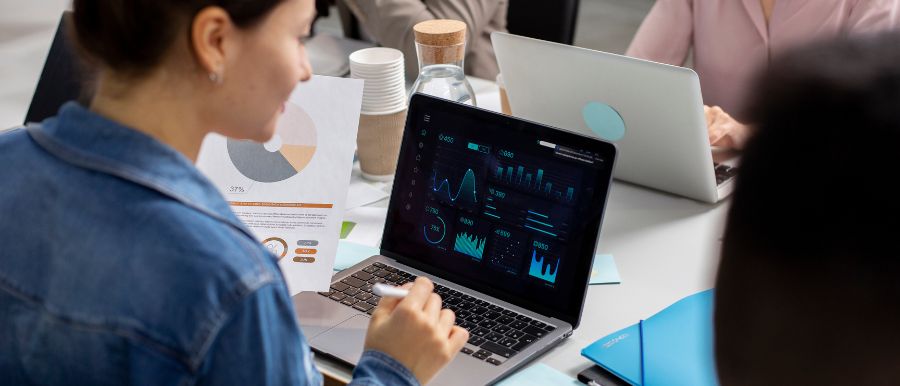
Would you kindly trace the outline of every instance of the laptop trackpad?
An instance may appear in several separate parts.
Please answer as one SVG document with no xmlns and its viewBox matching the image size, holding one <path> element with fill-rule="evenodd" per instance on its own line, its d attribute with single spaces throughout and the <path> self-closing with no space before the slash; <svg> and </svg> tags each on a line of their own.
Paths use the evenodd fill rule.
<svg viewBox="0 0 900 386">
<path fill-rule="evenodd" d="M 359 360 L 363 351 L 363 345 L 370 318 L 365 315 L 356 315 L 324 333 L 316 337 L 311 340 L 311 345 L 319 351 L 329 354 L 347 362 L 355 365 Z"/>
</svg>

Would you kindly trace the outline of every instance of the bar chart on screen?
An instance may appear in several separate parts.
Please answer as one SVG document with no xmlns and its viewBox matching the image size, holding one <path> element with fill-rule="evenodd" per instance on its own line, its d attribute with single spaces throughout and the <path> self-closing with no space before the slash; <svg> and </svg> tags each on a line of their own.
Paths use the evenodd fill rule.
<svg viewBox="0 0 900 386">
<path fill-rule="evenodd" d="M 501 150 L 500 155 L 492 164 L 489 170 L 490 182 L 503 186 L 514 188 L 519 191 L 546 198 L 559 203 L 573 205 L 577 199 L 579 184 L 579 176 L 571 176 L 569 168 L 564 168 L 557 165 L 528 160 L 528 157 Z"/>
</svg>

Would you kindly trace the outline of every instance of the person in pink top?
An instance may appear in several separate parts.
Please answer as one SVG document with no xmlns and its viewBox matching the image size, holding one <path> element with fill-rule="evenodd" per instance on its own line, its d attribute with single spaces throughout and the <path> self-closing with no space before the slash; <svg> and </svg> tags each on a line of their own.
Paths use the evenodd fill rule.
<svg viewBox="0 0 900 386">
<path fill-rule="evenodd" d="M 756 72 L 766 66 L 773 58 L 795 46 L 813 40 L 852 34 L 872 33 L 897 26 L 900 18 L 900 0 L 657 0 L 650 12 L 641 25 L 625 55 L 674 65 L 683 66 L 692 52 L 693 67 L 700 77 L 711 145 L 741 149 L 750 129 L 739 122 L 745 118 L 744 104 L 745 95 Z"/>
</svg>

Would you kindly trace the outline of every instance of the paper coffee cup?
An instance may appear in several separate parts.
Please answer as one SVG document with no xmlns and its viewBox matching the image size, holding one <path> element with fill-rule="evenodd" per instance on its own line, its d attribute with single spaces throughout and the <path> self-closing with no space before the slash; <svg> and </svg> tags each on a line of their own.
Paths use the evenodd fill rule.
<svg viewBox="0 0 900 386">
<path fill-rule="evenodd" d="M 364 113 L 360 115 L 358 135 L 357 136 L 358 156 L 363 177 L 371 180 L 384 181 L 392 179 L 395 173 L 404 129 L 406 121 L 407 110 L 405 106 L 400 110 L 392 113 L 376 115 Z"/>
</svg>

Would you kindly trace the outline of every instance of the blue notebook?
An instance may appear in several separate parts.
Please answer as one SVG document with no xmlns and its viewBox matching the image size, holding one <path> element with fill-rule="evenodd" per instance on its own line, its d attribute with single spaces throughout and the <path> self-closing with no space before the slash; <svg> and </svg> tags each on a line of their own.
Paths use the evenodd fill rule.
<svg viewBox="0 0 900 386">
<path fill-rule="evenodd" d="M 708 290 L 684 298 L 649 318 L 629 327 L 604 337 L 582 350 L 582 355 L 629 383 L 638 386 L 718 386 L 713 351 L 713 290 Z"/>
<path fill-rule="evenodd" d="M 685 298 L 677 302 L 642 322 L 642 338 L 643 378 L 645 386 L 669 385 L 718 386 L 713 349 L 713 290 L 707 290 Z"/>
<path fill-rule="evenodd" d="M 583 349 L 581 354 L 630 384 L 638 386 L 642 385 L 641 348 L 641 335 L 639 323 L 606 336 Z"/>
</svg>

